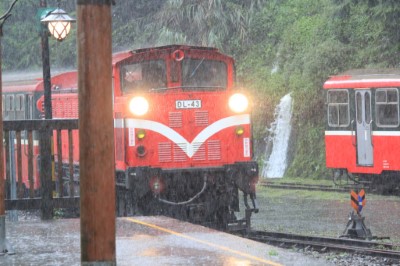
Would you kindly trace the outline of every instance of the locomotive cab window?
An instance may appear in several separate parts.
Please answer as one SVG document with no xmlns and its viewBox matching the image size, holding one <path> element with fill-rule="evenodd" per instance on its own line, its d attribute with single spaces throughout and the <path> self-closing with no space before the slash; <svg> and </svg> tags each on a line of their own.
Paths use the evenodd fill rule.
<svg viewBox="0 0 400 266">
<path fill-rule="evenodd" d="M 347 90 L 332 90 L 328 91 L 327 95 L 328 109 L 327 107 L 328 117 L 328 125 L 332 127 L 345 127 L 349 125 L 349 94 Z"/>
<path fill-rule="evenodd" d="M 185 88 L 222 88 L 226 88 L 227 84 L 227 67 L 225 63 L 220 61 L 204 59 L 198 59 L 184 58 L 182 65 L 182 86 Z"/>
<path fill-rule="evenodd" d="M 399 126 L 399 109 L 398 105 L 399 103 L 398 90 L 395 88 L 389 88 L 385 89 L 376 89 L 375 102 L 377 125 L 381 127 L 395 127 Z"/>
<path fill-rule="evenodd" d="M 164 60 L 152 60 L 148 61 L 144 61 L 130 64 L 122 66 L 121 71 L 121 78 L 122 92 L 125 94 L 133 93 L 141 90 L 148 91 L 151 89 L 161 88 L 165 88 L 167 79 L 166 76 L 166 66 Z"/>
</svg>

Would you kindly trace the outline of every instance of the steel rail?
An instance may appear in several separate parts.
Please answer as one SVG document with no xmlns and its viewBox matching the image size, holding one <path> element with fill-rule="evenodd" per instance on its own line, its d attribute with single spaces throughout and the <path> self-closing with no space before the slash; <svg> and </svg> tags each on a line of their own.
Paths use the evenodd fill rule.
<svg viewBox="0 0 400 266">
<path fill-rule="evenodd" d="M 251 231 L 246 234 L 243 237 L 260 242 L 283 247 L 312 248 L 315 250 L 322 252 L 345 252 L 361 254 L 377 257 L 382 257 L 400 260 L 400 245 L 379 242 L 344 238 L 335 238 L 307 236 L 292 234 L 272 232 L 255 231 Z"/>
<path fill-rule="evenodd" d="M 259 181 L 258 185 L 271 188 L 285 189 L 302 190 L 316 191 L 337 192 L 349 192 L 350 187 L 349 189 L 343 188 L 335 188 L 328 185 L 314 185 L 310 184 L 290 183 L 277 183 L 269 181 Z"/>
</svg>

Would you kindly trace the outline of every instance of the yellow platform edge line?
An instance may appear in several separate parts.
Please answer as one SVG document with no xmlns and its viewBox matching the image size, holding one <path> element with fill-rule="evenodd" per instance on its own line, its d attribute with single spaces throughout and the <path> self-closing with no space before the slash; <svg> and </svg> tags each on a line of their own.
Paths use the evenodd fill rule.
<svg viewBox="0 0 400 266">
<path fill-rule="evenodd" d="M 161 231 L 183 238 L 206 245 L 226 251 L 243 257 L 271 265 L 276 266 L 281 266 L 283 265 L 272 261 L 261 258 L 239 251 L 223 246 L 219 245 L 206 241 L 195 238 L 178 232 L 152 224 L 132 218 L 128 217 L 125 217 L 126 220 L 142 225 Z"/>
</svg>

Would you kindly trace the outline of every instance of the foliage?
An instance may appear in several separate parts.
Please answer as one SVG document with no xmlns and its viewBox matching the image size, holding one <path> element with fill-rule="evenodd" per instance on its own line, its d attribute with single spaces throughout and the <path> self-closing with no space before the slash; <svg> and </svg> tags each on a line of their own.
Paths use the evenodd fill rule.
<svg viewBox="0 0 400 266">
<path fill-rule="evenodd" d="M 39 69 L 41 65 L 40 23 L 36 16 L 39 11 L 40 5 L 40 1 L 36 0 L 23 0 L 16 3 L 12 12 L 12 16 L 8 19 L 4 25 L 3 30 L 4 35 L 2 39 L 3 53 L 3 69 L 8 70 L 14 70 Z M 50 62 L 53 67 L 74 67 L 76 60 L 76 46 L 75 31 L 73 31 L 71 37 L 60 43 L 49 38 L 50 52 Z M 75 10 L 75 4 L 65 0 L 60 2 L 60 7 L 67 10 Z M 0 2 L 0 11 L 8 8 L 13 0 L 9 0 Z M 57 0 L 47 0 L 47 7 L 57 7 Z M 70 16 L 75 16 L 75 12 L 69 12 Z"/>
<path fill-rule="evenodd" d="M 324 81 L 329 76 L 352 68 L 399 67 L 399 31 L 395 29 L 395 16 L 399 16 L 399 5 L 391 1 L 339 1 L 335 4 L 327 0 L 318 1 L 306 0 L 287 0 L 285 1 L 270 1 L 256 16 L 260 18 L 255 20 L 249 33 L 258 43 L 254 42 L 251 51 L 243 55 L 241 59 L 243 63 L 238 69 L 239 75 L 247 75 L 252 72 L 250 81 L 260 79 L 265 82 L 252 82 L 258 93 L 266 92 L 267 96 L 256 98 L 261 99 L 269 98 L 272 107 L 265 107 L 264 112 L 271 114 L 278 98 L 282 96 L 289 91 L 293 91 L 294 105 L 292 143 L 291 152 L 293 161 L 286 174 L 290 176 L 313 177 L 327 176 L 325 167 L 324 138 L 324 94 L 321 88 Z M 270 70 L 275 70 L 273 75 L 283 82 L 278 86 L 270 80 Z M 261 127 L 254 128 L 263 132 L 257 135 L 262 136 L 266 131 Z M 260 124 L 270 123 L 272 118 L 268 116 L 268 121 L 263 120 Z M 243 80 L 247 78 L 240 76 Z"/>
<path fill-rule="evenodd" d="M 238 0 L 138 0 L 134 1 L 116 1 L 116 5 L 112 7 L 113 29 L 113 51 L 176 43 L 213 46 L 235 57 L 237 64 L 237 75 L 239 86 L 247 88 L 251 93 L 253 101 L 253 121 L 257 147 L 262 147 L 268 126 L 272 122 L 274 109 L 280 98 L 290 91 L 294 99 L 293 132 L 291 152 L 292 163 L 286 175 L 305 177 L 314 177 L 325 175 L 324 140 L 324 96 L 321 86 L 328 76 L 353 68 L 400 67 L 400 32 L 398 28 L 398 19 L 400 15 L 400 6 L 397 0 L 259 0 L 242 1 Z M 3 51 L 3 70 L 33 69 L 41 67 L 40 40 L 35 19 L 40 0 L 23 0 L 16 3 L 12 17 L 4 24 Z M 76 66 L 76 35 L 74 31 L 70 37 L 60 43 L 50 39 L 51 62 L 52 68 L 63 67 L 71 68 Z M 64 0 L 59 3 L 70 15 L 75 16 L 76 2 Z M 0 1 L 0 13 L 6 11 L 12 0 Z M 57 6 L 57 0 L 47 0 L 48 6 Z"/>
</svg>

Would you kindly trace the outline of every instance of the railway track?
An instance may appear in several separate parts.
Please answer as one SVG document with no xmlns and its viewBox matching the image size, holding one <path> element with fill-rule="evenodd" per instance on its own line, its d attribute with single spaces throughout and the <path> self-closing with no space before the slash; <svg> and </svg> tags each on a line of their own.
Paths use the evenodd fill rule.
<svg viewBox="0 0 400 266">
<path fill-rule="evenodd" d="M 400 262 L 400 245 L 391 244 L 379 242 L 344 238 L 331 238 L 325 237 L 307 236 L 292 234 L 273 232 L 255 231 L 251 231 L 242 236 L 252 240 L 268 244 L 285 248 L 310 249 L 320 252 L 344 252 L 367 255 L 375 257 L 380 257 L 394 259 Z"/>
<path fill-rule="evenodd" d="M 280 183 L 282 182 L 276 183 L 276 182 L 260 180 L 258 184 L 262 186 L 266 186 L 266 187 L 283 189 L 304 190 L 320 191 L 337 192 L 349 192 L 353 187 L 349 186 L 337 187 L 333 187 L 329 185 L 314 185 L 310 184 L 292 183 Z"/>
</svg>

